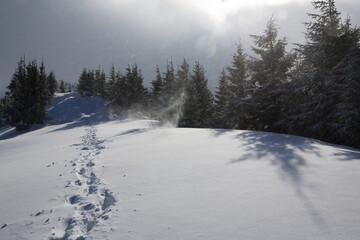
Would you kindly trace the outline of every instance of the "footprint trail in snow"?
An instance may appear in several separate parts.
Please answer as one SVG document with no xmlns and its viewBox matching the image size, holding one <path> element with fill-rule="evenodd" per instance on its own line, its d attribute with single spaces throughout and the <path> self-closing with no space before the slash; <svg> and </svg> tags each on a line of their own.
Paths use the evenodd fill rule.
<svg viewBox="0 0 360 240">
<path fill-rule="evenodd" d="M 66 227 L 64 236 L 49 239 L 56 240 L 79 240 L 84 239 L 91 230 L 101 221 L 107 220 L 110 217 L 106 214 L 111 211 L 110 206 L 114 204 L 116 200 L 109 189 L 97 177 L 93 170 L 94 160 L 101 152 L 105 148 L 101 145 L 104 141 L 99 140 L 96 136 L 96 129 L 93 125 L 85 129 L 86 133 L 82 138 L 82 142 L 80 145 L 80 152 L 78 157 L 72 161 L 73 170 L 76 175 L 76 180 L 72 184 L 69 180 L 67 187 L 72 187 L 72 195 L 65 196 L 66 202 L 74 209 L 72 216 L 66 220 Z"/>
</svg>

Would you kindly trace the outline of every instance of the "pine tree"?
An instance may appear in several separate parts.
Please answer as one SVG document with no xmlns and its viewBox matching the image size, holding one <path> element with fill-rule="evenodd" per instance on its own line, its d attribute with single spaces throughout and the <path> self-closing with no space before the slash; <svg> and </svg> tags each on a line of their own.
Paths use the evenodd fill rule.
<svg viewBox="0 0 360 240">
<path fill-rule="evenodd" d="M 191 77 L 190 68 L 189 64 L 187 62 L 184 58 L 182 63 L 178 68 L 175 77 L 175 96 L 171 106 L 172 107 L 174 112 L 172 120 L 178 124 L 179 119 L 182 117 L 184 110 L 184 105 L 188 99 L 188 94 L 190 86 L 189 87 Z"/>
<path fill-rule="evenodd" d="M 175 80 L 175 88 L 179 95 L 183 94 L 190 80 L 190 67 L 185 58 L 183 61 L 176 73 Z"/>
<path fill-rule="evenodd" d="M 100 68 L 100 65 L 99 68 L 95 71 L 94 88 L 94 93 L 99 95 L 103 97 L 106 97 L 107 93 L 106 88 L 106 75 L 103 69 Z"/>
<path fill-rule="evenodd" d="M 8 110 L 8 122 L 19 130 L 30 128 L 31 125 L 36 123 L 41 124 L 47 119 L 47 113 L 45 109 L 46 105 L 49 103 L 50 97 L 49 91 L 47 87 L 47 77 L 45 71 L 45 67 L 43 63 L 38 67 L 36 60 L 31 61 L 26 65 L 25 57 L 20 59 L 16 70 L 13 75 L 12 80 L 8 88 L 10 91 L 9 96 L 11 99 L 11 105 Z"/>
<path fill-rule="evenodd" d="M 228 92 L 229 96 L 225 111 L 225 117 L 228 127 L 233 128 L 246 128 L 245 122 L 244 103 L 244 99 L 246 98 L 247 80 L 248 76 L 247 65 L 247 54 L 245 54 L 241 43 L 238 43 L 236 51 L 233 56 L 232 65 L 229 67 L 227 67 L 228 75 Z"/>
<path fill-rule="evenodd" d="M 114 65 L 112 65 L 109 76 L 109 80 L 107 86 L 107 95 L 110 101 L 114 100 L 116 97 L 116 92 L 115 94 L 116 86 L 116 81 L 117 81 L 116 77 L 116 73 Z"/>
<path fill-rule="evenodd" d="M 260 57 L 258 58 L 252 58 L 250 66 L 251 68 L 251 78 L 249 90 L 250 97 L 246 102 L 246 114 L 249 118 L 248 125 L 249 129 L 272 131 L 278 131 L 281 127 L 277 125 L 281 120 L 281 107 L 279 101 L 281 98 L 281 89 L 283 84 L 289 81 L 288 76 L 294 61 L 294 55 L 286 52 L 285 48 L 287 44 L 286 39 L 277 39 L 278 31 L 275 21 L 275 19 L 271 18 L 267 25 L 263 35 L 251 35 L 257 47 L 252 47 L 253 52 Z"/>
<path fill-rule="evenodd" d="M 36 112 L 38 115 L 37 119 L 43 119 L 43 120 L 37 120 L 38 123 L 43 123 L 43 121 L 47 118 L 47 114 L 45 110 L 45 108 L 50 102 L 52 95 L 50 92 L 49 88 L 47 75 L 45 71 L 45 66 L 43 60 L 42 62 L 39 69 L 39 80 L 36 84 L 37 88 L 36 89 L 36 94 L 37 98 L 36 102 L 38 103 L 37 107 Z"/>
<path fill-rule="evenodd" d="M 10 91 L 10 96 L 12 100 L 12 105 L 9 109 L 8 116 L 8 120 L 6 120 L 10 123 L 8 124 L 15 125 L 23 119 L 24 112 L 26 111 L 26 106 L 22 103 L 27 96 L 26 89 L 27 80 L 26 71 L 26 64 L 25 57 L 22 57 L 18 63 L 18 64 L 17 68 L 12 77 L 12 79 L 8 87 Z"/>
<path fill-rule="evenodd" d="M 87 90 L 87 69 L 85 68 L 83 69 L 78 81 L 77 91 L 82 97 Z M 65 91 L 65 86 L 63 83 L 63 80 L 61 80 L 60 85 L 60 92 L 61 92 Z M 63 88 L 62 88 L 62 84 L 63 84 Z"/>
<path fill-rule="evenodd" d="M 321 0 L 312 2 L 314 8 L 320 12 L 308 14 L 311 17 L 312 21 L 305 23 L 307 30 L 305 36 L 307 40 L 305 44 L 298 44 L 297 50 L 303 59 L 302 64 L 301 72 L 303 87 L 302 86 L 303 103 L 295 105 L 296 107 L 293 116 L 291 116 L 292 124 L 296 126 L 296 133 L 320 139 L 337 143 L 345 143 L 352 138 L 359 134 L 359 111 L 352 110 L 360 107 L 356 103 L 359 95 L 353 91 L 358 88 L 356 73 L 359 71 L 356 63 L 358 63 L 359 35 L 359 29 L 355 28 L 351 28 L 349 18 L 343 23 L 340 17 L 340 12 L 336 9 L 334 0 Z"/>
<path fill-rule="evenodd" d="M 359 45 L 360 33 L 359 29 L 353 29 L 357 36 L 357 41 L 356 46 L 349 51 L 347 55 L 335 69 L 334 68 L 335 75 L 338 79 L 336 89 L 338 95 L 335 107 L 328 117 L 332 132 L 331 136 L 325 140 L 340 144 L 344 144 L 358 148 L 360 148 L 360 70 L 360 49 Z"/>
<path fill-rule="evenodd" d="M 87 82 L 87 91 L 86 91 L 88 96 L 92 96 L 96 94 L 95 89 L 95 74 L 94 70 L 89 70 L 87 73 L 86 84 Z"/>
<path fill-rule="evenodd" d="M 52 96 L 57 90 L 58 89 L 58 85 L 55 75 L 54 71 L 50 71 L 50 72 L 47 77 L 48 86 L 50 95 Z"/>
<path fill-rule="evenodd" d="M 60 93 L 65 93 L 66 91 L 66 89 L 65 84 L 63 80 L 60 81 L 60 86 L 59 87 Z"/>
<path fill-rule="evenodd" d="M 88 70 L 85 68 L 84 68 L 79 78 L 78 83 L 77 91 L 83 96 L 91 96 L 95 94 L 96 92 L 95 78 L 95 74 L 93 70 Z"/>
<path fill-rule="evenodd" d="M 117 71 L 115 75 L 115 85 L 113 90 L 112 93 L 113 96 L 111 100 L 113 103 L 113 107 L 119 107 L 120 109 L 124 109 L 126 106 L 128 109 L 129 104 L 128 95 L 128 88 L 126 80 L 121 71 Z"/>
<path fill-rule="evenodd" d="M 228 117 L 229 113 L 227 112 L 229 108 L 229 100 L 230 96 L 229 89 L 229 84 L 228 77 L 225 70 L 224 68 L 221 72 L 218 83 L 217 91 L 215 93 L 215 113 L 216 125 L 219 127 L 228 127 L 227 121 L 228 121 L 227 115 Z"/>
<path fill-rule="evenodd" d="M 184 114 L 183 118 L 180 123 L 180 126 L 191 127 L 210 127 L 213 123 L 213 115 L 212 117 L 213 109 L 213 98 L 211 93 L 207 86 L 207 80 L 205 76 L 205 71 L 203 66 L 201 66 L 199 62 L 196 62 L 186 93 L 188 94 L 184 108 Z"/>
<path fill-rule="evenodd" d="M 164 88 L 163 93 L 164 102 L 172 102 L 175 97 L 176 91 L 176 86 L 175 77 L 174 68 L 172 60 L 168 62 L 166 68 L 166 72 L 163 73 L 164 77 L 163 78 L 163 84 Z"/>
<path fill-rule="evenodd" d="M 164 85 L 163 84 L 163 80 L 160 71 L 159 67 L 157 65 L 156 70 L 156 79 L 151 82 L 152 87 L 151 92 L 151 103 L 152 107 L 154 110 L 158 110 L 163 107 L 164 102 L 162 100 L 163 89 Z"/>
<path fill-rule="evenodd" d="M 72 87 L 71 83 L 68 83 L 68 88 L 67 92 L 70 92 L 68 93 L 72 92 Z"/>
<path fill-rule="evenodd" d="M 7 119 L 9 119 L 9 109 L 11 108 L 12 102 L 10 95 L 10 92 L 6 92 L 4 98 L 0 99 L 0 125 L 1 127 L 7 125 L 5 124 L 9 124 L 8 123 Z"/>
<path fill-rule="evenodd" d="M 126 69 L 125 79 L 126 87 L 126 93 L 127 93 L 125 105 L 126 108 L 143 108 L 146 104 L 145 105 L 146 95 L 146 90 L 144 86 L 143 85 L 143 77 L 141 73 L 141 71 L 138 67 L 136 63 L 135 65 L 129 65 Z"/>
</svg>

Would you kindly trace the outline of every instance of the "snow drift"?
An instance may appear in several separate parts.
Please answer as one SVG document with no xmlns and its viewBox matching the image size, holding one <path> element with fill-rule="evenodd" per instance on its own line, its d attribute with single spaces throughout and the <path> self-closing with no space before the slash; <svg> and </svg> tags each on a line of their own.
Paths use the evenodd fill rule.
<svg viewBox="0 0 360 240">
<path fill-rule="evenodd" d="M 247 131 L 200 129 L 161 128 L 155 120 L 108 120 L 103 102 L 96 98 L 80 98 L 75 94 L 64 94 L 54 99 L 54 106 L 49 110 L 53 119 L 46 125 L 21 134 L 13 133 L 11 129 L 2 129 L 0 135 L 0 239 L 262 239 L 356 239 L 360 233 L 359 227 L 360 223 L 360 151 L 305 138 L 286 135 Z"/>
</svg>

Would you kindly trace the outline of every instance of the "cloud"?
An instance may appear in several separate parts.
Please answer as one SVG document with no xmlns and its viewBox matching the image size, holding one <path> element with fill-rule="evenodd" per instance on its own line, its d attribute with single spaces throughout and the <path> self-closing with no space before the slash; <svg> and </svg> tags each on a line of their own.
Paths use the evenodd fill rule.
<svg viewBox="0 0 360 240">
<path fill-rule="evenodd" d="M 108 73 L 112 63 L 119 69 L 124 69 L 128 63 L 137 62 L 143 73 L 147 84 L 155 78 L 155 65 L 159 65 L 161 69 L 165 70 L 166 61 L 172 58 L 177 66 L 185 57 L 191 65 L 198 60 L 205 66 L 209 80 L 209 86 L 213 89 L 217 84 L 217 78 L 222 68 L 230 63 L 231 57 L 235 50 L 235 42 L 241 40 L 248 53 L 252 44 L 249 34 L 261 34 L 272 14 L 277 18 L 281 37 L 286 35 L 289 42 L 303 41 L 304 26 L 302 22 L 309 20 L 305 12 L 313 12 L 310 2 L 302 0 L 291 1 L 287 0 L 272 1 L 208 0 L 101 0 L 67 0 L 57 1 L 37 0 L 27 1 L 1 0 L 0 5 L 0 79 L 0 95 L 2 95 L 10 81 L 18 60 L 25 54 L 29 58 L 43 59 L 48 69 L 54 69 L 58 79 L 63 79 L 68 82 L 76 82 L 83 67 L 96 68 L 101 64 Z M 350 14 L 355 26 L 360 23 L 357 13 L 360 9 L 358 1 L 343 0 L 338 3 L 339 10 Z"/>
</svg>

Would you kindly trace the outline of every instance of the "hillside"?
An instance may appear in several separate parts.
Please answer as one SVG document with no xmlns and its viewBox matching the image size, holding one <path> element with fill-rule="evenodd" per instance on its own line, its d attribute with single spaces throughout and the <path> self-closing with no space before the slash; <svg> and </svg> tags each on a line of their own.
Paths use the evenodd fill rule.
<svg viewBox="0 0 360 240">
<path fill-rule="evenodd" d="M 129 119 L 112 120 L 107 117 L 104 104 L 100 98 L 80 98 L 75 94 L 57 95 L 49 109 L 52 119 L 44 126 L 36 126 L 30 131 L 19 134 L 10 128 L 0 129 L 0 239 L 207 239 L 257 239 L 261 240 L 316 239 L 357 239 L 360 233 L 360 151 L 349 148 L 300 137 L 259 132 L 232 130 L 166 128 L 159 126 L 158 121 Z"/>
</svg>

